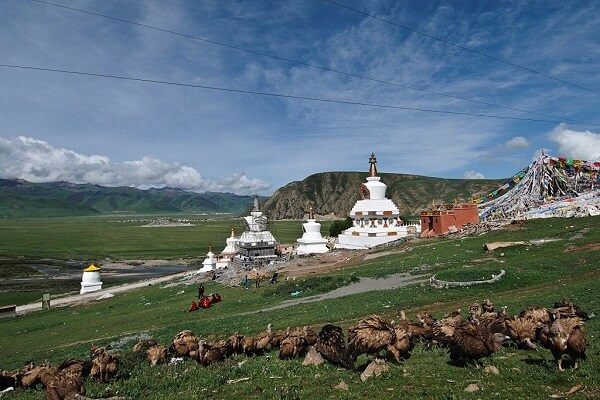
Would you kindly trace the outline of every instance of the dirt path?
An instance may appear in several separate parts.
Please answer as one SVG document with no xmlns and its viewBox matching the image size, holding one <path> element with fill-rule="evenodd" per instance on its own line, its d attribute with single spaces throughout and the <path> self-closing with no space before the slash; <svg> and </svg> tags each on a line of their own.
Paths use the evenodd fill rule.
<svg viewBox="0 0 600 400">
<path fill-rule="evenodd" d="M 161 283 L 178 278 L 183 277 L 191 272 L 184 272 L 141 281 L 133 283 L 116 286 L 88 293 L 68 296 L 55 298 L 51 298 L 51 307 L 62 306 L 75 303 L 94 300 L 104 295 L 124 292 L 143 287 Z M 37 302 L 24 305 L 17 306 L 16 311 L 17 314 L 22 314 L 38 310 L 41 310 L 41 302 Z"/>
<path fill-rule="evenodd" d="M 285 301 L 277 305 L 270 307 L 238 314 L 236 315 L 247 315 L 262 312 L 266 312 L 302 304 L 310 303 L 324 300 L 338 298 L 350 295 L 374 291 L 389 290 L 398 288 L 414 284 L 423 283 L 429 281 L 429 275 L 413 275 L 406 273 L 398 273 L 382 278 L 375 279 L 371 278 L 360 278 L 360 281 L 334 290 L 323 294 Z"/>
</svg>

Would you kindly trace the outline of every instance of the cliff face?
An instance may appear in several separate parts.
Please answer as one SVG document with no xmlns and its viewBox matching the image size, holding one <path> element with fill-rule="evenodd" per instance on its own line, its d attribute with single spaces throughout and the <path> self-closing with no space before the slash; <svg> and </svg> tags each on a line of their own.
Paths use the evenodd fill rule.
<svg viewBox="0 0 600 400">
<path fill-rule="evenodd" d="M 308 209 L 308 203 L 312 204 L 316 215 L 322 218 L 341 219 L 348 215 L 355 202 L 361 198 L 359 191 L 362 183 L 366 182 L 367 173 L 347 172 L 326 172 L 312 175 L 299 182 L 293 182 L 277 190 L 260 208 L 272 219 L 300 219 L 304 217 Z M 465 201 L 495 189 L 502 184 L 505 180 L 481 180 L 447 179 L 401 174 L 380 174 L 382 181 L 388 186 L 386 197 L 391 198 L 399 208 L 402 215 L 410 217 L 417 217 L 422 209 L 431 204 L 434 199 L 436 203 L 444 202 Z"/>
</svg>

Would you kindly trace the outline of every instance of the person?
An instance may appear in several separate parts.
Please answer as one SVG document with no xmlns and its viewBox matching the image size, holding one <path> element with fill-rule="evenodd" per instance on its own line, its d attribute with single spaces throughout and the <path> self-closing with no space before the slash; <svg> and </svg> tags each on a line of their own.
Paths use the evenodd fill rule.
<svg viewBox="0 0 600 400">
<path fill-rule="evenodd" d="M 192 301 L 192 303 L 188 310 L 188 312 L 196 311 L 198 308 L 198 307 L 195 301 Z"/>
<path fill-rule="evenodd" d="M 217 293 L 213 293 L 212 296 L 211 300 L 211 304 L 217 303 L 221 301 L 221 298 L 219 294 Z"/>
<path fill-rule="evenodd" d="M 258 288 L 260 287 L 260 275 L 257 273 L 255 281 L 255 287 Z"/>
<path fill-rule="evenodd" d="M 217 279 L 217 275 L 216 272 L 214 272 L 212 278 L 213 281 Z"/>
<path fill-rule="evenodd" d="M 205 289 L 203 284 L 200 284 L 198 287 L 198 298 L 199 300 L 203 297 Z"/>
<path fill-rule="evenodd" d="M 208 297 L 204 296 L 199 302 L 199 306 L 204 309 L 208 309 L 210 307 L 211 303 L 211 301 Z"/>
<path fill-rule="evenodd" d="M 278 274 L 279 273 L 275 272 L 269 281 L 270 284 L 275 284 L 277 282 L 277 278 Z"/>
<path fill-rule="evenodd" d="M 242 286 L 247 289 L 248 287 L 249 289 L 249 284 L 247 275 L 246 274 L 242 280 Z"/>
</svg>

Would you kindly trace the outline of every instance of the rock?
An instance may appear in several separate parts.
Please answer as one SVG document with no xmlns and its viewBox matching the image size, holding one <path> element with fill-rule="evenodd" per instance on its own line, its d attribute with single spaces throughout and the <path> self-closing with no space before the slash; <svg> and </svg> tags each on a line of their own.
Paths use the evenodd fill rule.
<svg viewBox="0 0 600 400">
<path fill-rule="evenodd" d="M 478 385 L 473 383 L 469 385 L 463 390 L 468 393 L 473 393 L 477 391 L 481 390 L 481 389 Z"/>
<path fill-rule="evenodd" d="M 501 242 L 485 243 L 483 246 L 486 251 L 492 251 L 499 248 L 509 247 L 521 245 L 527 245 L 528 243 L 524 241 L 516 241 L 512 242 Z"/>
<path fill-rule="evenodd" d="M 384 360 L 376 359 L 370 363 L 360 376 L 361 381 L 365 381 L 373 376 L 378 376 L 389 369 L 389 367 Z"/>
<path fill-rule="evenodd" d="M 320 353 L 319 353 L 315 350 L 314 346 L 311 346 L 304 359 L 302 364 L 305 365 L 320 365 L 325 362 L 324 361 L 324 360 Z"/>
<path fill-rule="evenodd" d="M 497 367 L 496 367 L 492 365 L 489 365 L 485 367 L 483 371 L 487 374 L 498 374 L 500 373 Z"/>
<path fill-rule="evenodd" d="M 340 383 L 333 388 L 335 388 L 341 390 L 346 390 L 346 392 L 349 388 L 348 383 L 347 385 L 344 381 L 340 381 Z"/>
</svg>

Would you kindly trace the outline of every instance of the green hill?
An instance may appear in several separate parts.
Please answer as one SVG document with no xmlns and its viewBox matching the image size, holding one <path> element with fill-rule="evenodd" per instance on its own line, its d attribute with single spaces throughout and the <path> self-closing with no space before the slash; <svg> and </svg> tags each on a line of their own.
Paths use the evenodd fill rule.
<svg viewBox="0 0 600 400">
<path fill-rule="evenodd" d="M 268 212 L 269 216 L 276 219 L 298 219 L 303 217 L 307 210 L 307 204 L 312 202 L 316 215 L 342 218 L 348 214 L 356 201 L 360 199 L 359 189 L 366 180 L 367 173 L 349 172 L 325 172 L 312 175 L 301 181 L 293 182 L 279 189 L 265 202 L 263 209 Z M 467 201 L 474 197 L 488 192 L 498 187 L 505 180 L 477 180 L 436 178 L 414 175 L 385 173 L 380 175 L 387 188 L 387 197 L 393 200 L 403 215 L 416 217 L 422 208 L 427 207 L 432 201 L 439 202 Z"/>
<path fill-rule="evenodd" d="M 169 188 L 142 190 L 130 187 L 106 187 L 89 184 L 75 184 L 67 182 L 33 183 L 21 180 L 0 179 L 0 218 L 41 217 L 73 216 L 120 212 L 143 213 L 174 212 L 239 213 L 247 210 L 253 199 L 251 196 L 240 196 L 229 193 L 198 193 Z"/>
</svg>

